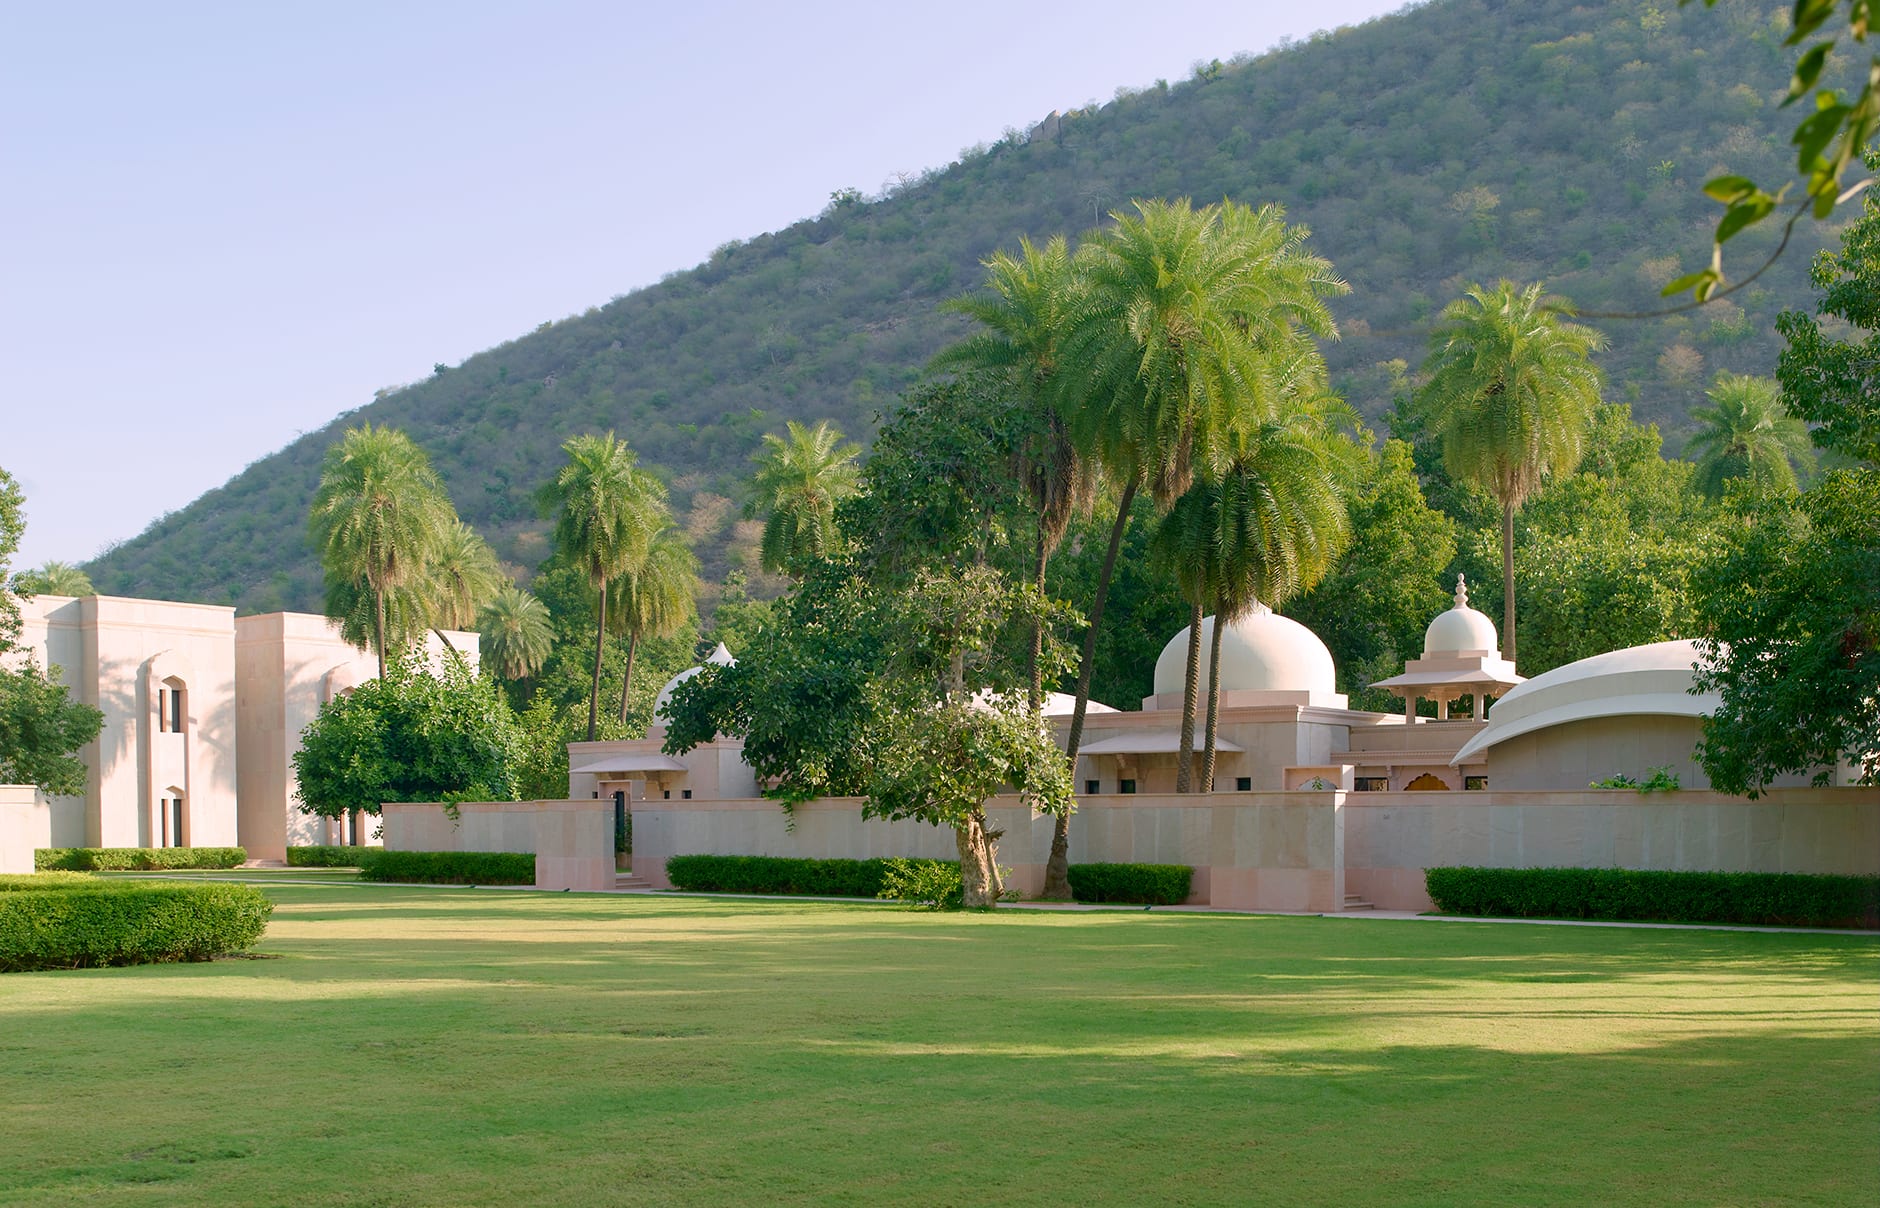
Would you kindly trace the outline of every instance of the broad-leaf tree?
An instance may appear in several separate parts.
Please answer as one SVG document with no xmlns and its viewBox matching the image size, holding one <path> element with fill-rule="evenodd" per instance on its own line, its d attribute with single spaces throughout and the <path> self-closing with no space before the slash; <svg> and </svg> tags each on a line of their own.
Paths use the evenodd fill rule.
<svg viewBox="0 0 1880 1208">
<path fill-rule="evenodd" d="M 456 522 L 455 513 L 426 454 L 400 430 L 367 425 L 349 431 L 327 451 L 309 517 L 309 531 L 319 552 L 328 587 L 328 615 L 344 618 L 355 611 L 360 594 L 371 599 L 372 646 L 383 677 L 387 668 L 387 594 L 420 583 L 439 545 Z"/>
<path fill-rule="evenodd" d="M 1687 443 L 1686 456 L 1696 454 L 1696 485 L 1713 499 L 1721 497 L 1731 481 L 1742 480 L 1751 495 L 1792 494 L 1797 488 L 1797 466 L 1810 470 L 1814 462 L 1807 427 L 1785 409 L 1779 383 L 1772 379 L 1728 373 L 1720 373 L 1707 395 L 1710 406 L 1694 408 L 1691 414 L 1700 427 Z"/>
<path fill-rule="evenodd" d="M 589 699 L 587 741 L 595 740 L 601 672 L 606 631 L 609 582 L 646 557 L 653 538 L 666 521 L 664 485 L 639 468 L 634 453 L 610 431 L 604 435 L 585 434 L 571 438 L 562 445 L 568 461 L 539 493 L 540 502 L 555 513 L 554 541 L 562 556 L 585 575 L 597 598 L 596 636 Z"/>
<path fill-rule="evenodd" d="M 1491 493 L 1501 508 L 1504 619 L 1501 636 L 1506 659 L 1516 659 L 1517 639 L 1514 582 L 1514 515 L 1553 473 L 1572 470 L 1580 460 L 1585 433 L 1599 399 L 1601 378 L 1590 357 L 1604 342 L 1597 331 L 1561 320 L 1548 309 L 1539 284 L 1521 287 L 1504 280 L 1491 290 L 1477 285 L 1445 309 L 1434 332 L 1419 403 L 1429 427 L 1440 435 L 1444 461 L 1451 475 Z"/>
</svg>

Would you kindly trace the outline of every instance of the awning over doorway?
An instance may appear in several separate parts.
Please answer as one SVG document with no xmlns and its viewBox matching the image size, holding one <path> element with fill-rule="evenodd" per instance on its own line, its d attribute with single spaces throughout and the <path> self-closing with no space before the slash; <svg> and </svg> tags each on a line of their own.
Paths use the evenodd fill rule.
<svg viewBox="0 0 1880 1208">
<path fill-rule="evenodd" d="M 571 768 L 572 773 L 618 773 L 687 771 L 686 765 L 676 758 L 662 753 L 650 752 L 646 753 L 629 753 L 605 756 L 583 765 Z"/>
<path fill-rule="evenodd" d="M 1079 755 L 1108 755 L 1170 753 L 1180 753 L 1180 731 L 1129 731 L 1082 744 Z M 1245 749 L 1234 742 L 1217 737 L 1216 750 L 1223 752 L 1240 752 Z M 1204 747 L 1204 735 L 1198 732 L 1194 738 L 1194 751 L 1201 753 Z"/>
</svg>

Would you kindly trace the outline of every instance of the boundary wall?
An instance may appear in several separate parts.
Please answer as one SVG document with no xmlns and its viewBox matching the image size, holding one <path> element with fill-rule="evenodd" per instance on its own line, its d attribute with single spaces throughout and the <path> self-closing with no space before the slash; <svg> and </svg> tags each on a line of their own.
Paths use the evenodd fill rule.
<svg viewBox="0 0 1880 1208">
<path fill-rule="evenodd" d="M 528 852 L 536 855 L 535 885 L 540 889 L 594 891 L 616 888 L 613 812 L 611 800 L 545 800 L 524 802 L 463 803 L 457 807 L 458 817 L 454 821 L 440 804 L 389 803 L 382 806 L 383 845 L 388 850 L 478 852 Z"/>
</svg>

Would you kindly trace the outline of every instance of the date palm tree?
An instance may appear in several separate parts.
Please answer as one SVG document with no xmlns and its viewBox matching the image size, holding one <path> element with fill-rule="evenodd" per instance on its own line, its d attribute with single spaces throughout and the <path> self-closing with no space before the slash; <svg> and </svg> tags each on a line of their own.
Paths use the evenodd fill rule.
<svg viewBox="0 0 1880 1208">
<path fill-rule="evenodd" d="M 1016 470 L 1030 498 L 1035 518 L 1033 580 L 1037 592 L 1044 593 L 1049 559 L 1060 544 L 1074 515 L 1089 508 L 1094 495 L 1094 466 L 1080 455 L 1052 398 L 1052 380 L 1057 368 L 1057 346 L 1066 316 L 1075 308 L 1078 279 L 1066 239 L 1059 235 L 1041 247 L 1022 239 L 1018 256 L 999 251 L 985 261 L 989 294 L 956 299 L 946 307 L 975 319 L 981 329 L 936 357 L 935 367 L 995 373 L 1033 421 L 1018 454 Z M 1043 619 L 1034 617 L 1029 658 L 1028 701 L 1033 713 L 1041 711 L 1043 699 L 1042 667 Z"/>
<path fill-rule="evenodd" d="M 534 676 L 545 663 L 553 646 L 553 632 L 548 608 L 532 594 L 512 583 L 503 583 L 479 613 L 482 661 L 502 679 L 519 680 Z"/>
<path fill-rule="evenodd" d="M 309 517 L 309 531 L 320 555 L 328 586 L 328 615 L 343 617 L 353 611 L 349 596 L 369 595 L 372 606 L 372 645 L 377 654 L 379 676 L 386 674 L 387 595 L 420 582 L 435 551 L 457 518 L 427 455 L 400 430 L 368 425 L 349 430 L 327 451 Z"/>
<path fill-rule="evenodd" d="M 50 560 L 38 568 L 20 571 L 13 577 L 12 590 L 27 595 L 46 595 L 83 597 L 95 594 L 95 588 L 85 571 L 72 564 L 56 560 Z"/>
<path fill-rule="evenodd" d="M 619 717 L 624 723 L 628 718 L 631 683 L 637 649 L 643 637 L 670 637 L 695 618 L 699 563 L 678 529 L 669 524 L 655 536 L 644 559 L 620 574 L 612 583 L 613 604 L 610 610 L 618 633 L 624 632 L 629 640 Z"/>
<path fill-rule="evenodd" d="M 541 504 L 556 515 L 554 538 L 558 550 L 568 562 L 584 571 L 597 595 L 597 622 L 586 741 L 594 741 L 597 730 L 599 687 L 606 631 L 609 581 L 645 559 L 664 517 L 665 486 L 638 467 L 636 455 L 610 431 L 604 435 L 589 434 L 572 437 L 562 445 L 569 460 L 537 496 Z"/>
<path fill-rule="evenodd" d="M 1686 455 L 1696 454 L 1695 484 L 1713 499 L 1722 495 L 1729 480 L 1747 479 L 1756 497 L 1793 493 L 1797 488 L 1797 467 L 1808 470 L 1815 465 L 1807 425 L 1787 412 L 1777 380 L 1725 372 L 1720 374 L 1706 395 L 1712 406 L 1694 408 L 1691 415 L 1701 426 L 1686 445 Z"/>
<path fill-rule="evenodd" d="M 765 519 L 759 559 L 765 571 L 800 576 L 806 564 L 833 549 L 836 539 L 835 514 L 836 504 L 856 491 L 860 476 L 856 463 L 861 447 L 845 441 L 841 431 L 826 419 L 809 428 L 795 421 L 788 421 L 786 435 L 765 434 L 762 448 L 753 458 L 758 466 L 750 512 Z"/>
<path fill-rule="evenodd" d="M 1418 398 L 1427 425 L 1441 438 L 1445 465 L 1453 477 L 1474 484 L 1494 497 L 1501 508 L 1505 656 L 1513 662 L 1517 648 L 1513 545 L 1515 513 L 1549 476 L 1578 464 L 1585 433 L 1600 395 L 1601 374 L 1590 358 L 1605 342 L 1598 331 L 1558 319 L 1547 306 L 1539 284 L 1522 287 L 1504 280 L 1491 290 L 1476 284 L 1442 312 L 1424 367 L 1429 376 Z"/>
<path fill-rule="evenodd" d="M 444 631 L 469 629 L 475 625 L 482 609 L 506 582 L 495 554 L 486 541 L 469 526 L 459 521 L 443 534 L 427 568 L 422 590 L 428 624 L 445 646 L 455 651 Z"/>
</svg>

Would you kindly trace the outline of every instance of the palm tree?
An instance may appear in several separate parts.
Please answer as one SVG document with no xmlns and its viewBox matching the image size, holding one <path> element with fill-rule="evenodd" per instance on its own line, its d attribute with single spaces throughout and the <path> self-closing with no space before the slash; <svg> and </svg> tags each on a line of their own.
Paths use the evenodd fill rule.
<svg viewBox="0 0 1880 1208">
<path fill-rule="evenodd" d="M 546 661 L 553 645 L 553 632 L 548 608 L 533 595 L 512 583 L 503 583 L 484 606 L 479 617 L 483 663 L 503 679 L 525 679 L 537 673 Z"/>
<path fill-rule="evenodd" d="M 95 588 L 85 571 L 72 564 L 52 559 L 38 568 L 20 571 L 14 577 L 11 589 L 24 595 L 45 595 L 83 597 L 95 594 Z"/>
<path fill-rule="evenodd" d="M 1287 226 L 1279 206 L 1252 209 L 1227 202 L 1197 210 L 1183 201 L 1137 201 L 1137 215 L 1115 214 L 1116 225 L 1091 236 L 1076 254 L 1084 280 L 1058 345 L 1061 367 L 1053 393 L 1076 449 L 1103 470 L 1119 491 L 1118 509 L 1086 627 L 1067 753 L 1073 767 L 1081 744 L 1098 628 L 1132 502 L 1139 490 L 1148 490 L 1164 510 L 1189 487 L 1198 464 L 1208 469 L 1222 465 L 1234 434 L 1278 413 L 1287 379 L 1317 354 L 1311 338 L 1336 336 L 1325 298 L 1348 291 L 1326 260 L 1304 251 L 1305 228 Z M 1047 868 L 1044 894 L 1067 893 L 1067 828 L 1060 818 Z"/>
<path fill-rule="evenodd" d="M 1191 609 L 1176 792 L 1192 792 L 1194 740 L 1204 610 L 1212 607 L 1214 622 L 1209 655 L 1209 687 L 1201 791 L 1211 790 L 1218 714 L 1220 645 L 1223 629 L 1259 605 L 1275 608 L 1294 593 L 1309 588 L 1329 569 L 1350 530 L 1345 501 L 1356 451 L 1351 442 L 1330 432 L 1324 407 L 1308 404 L 1241 439 L 1238 451 L 1220 475 L 1201 478 L 1173 505 L 1151 540 L 1152 556 L 1171 571 Z"/>
<path fill-rule="evenodd" d="M 1444 462 L 1451 475 L 1489 492 L 1501 506 L 1506 658 L 1517 657 L 1513 552 L 1514 514 L 1551 473 L 1577 465 L 1585 432 L 1599 398 L 1601 375 L 1589 357 L 1604 344 L 1598 331 L 1558 320 L 1547 306 L 1538 283 L 1524 288 L 1504 280 L 1493 291 L 1476 284 L 1443 311 L 1424 367 L 1430 376 L 1418 397 L 1427 423 L 1442 438 Z"/>
<path fill-rule="evenodd" d="M 999 375 L 1033 419 L 1032 429 L 1019 452 L 1015 468 L 1030 497 L 1036 522 L 1032 580 L 1040 595 L 1044 592 L 1049 558 L 1061 542 L 1073 515 L 1090 507 L 1095 485 L 1092 464 L 1081 457 L 1051 396 L 1052 377 L 1057 368 L 1057 344 L 1067 314 L 1074 308 L 1078 281 L 1067 242 L 1060 235 L 1041 248 L 1022 238 L 1018 257 L 1000 251 L 984 261 L 990 295 L 953 300 L 946 307 L 976 319 L 983 329 L 939 354 L 935 367 L 988 371 Z M 1043 699 L 1042 669 L 1043 619 L 1034 617 L 1031 638 L 1028 698 L 1032 713 L 1041 711 Z"/>
<path fill-rule="evenodd" d="M 626 632 L 629 641 L 619 719 L 627 721 L 632 676 L 637 648 L 643 637 L 668 637 L 676 633 L 695 617 L 699 562 L 678 530 L 669 524 L 656 535 L 644 559 L 615 578 L 611 588 L 616 632 Z"/>
<path fill-rule="evenodd" d="M 466 524 L 459 521 L 444 533 L 427 568 L 422 591 L 429 626 L 446 646 L 455 651 L 444 630 L 466 630 L 475 625 L 484 605 L 494 597 L 505 581 L 494 552 L 485 540 Z"/>
<path fill-rule="evenodd" d="M 387 593 L 419 583 L 431 557 L 457 517 L 426 454 L 400 430 L 367 424 L 349 431 L 327 451 L 309 517 L 310 533 L 320 553 L 329 588 L 329 615 L 344 616 L 347 610 L 334 611 L 335 595 L 351 591 L 371 596 L 373 617 L 372 644 L 377 653 L 380 677 L 385 676 Z"/>
<path fill-rule="evenodd" d="M 1695 408 L 1691 414 L 1702 426 L 1686 445 L 1686 455 L 1697 454 L 1696 485 L 1713 499 L 1722 495 L 1729 480 L 1748 479 L 1753 495 L 1792 494 L 1797 488 L 1797 468 L 1812 469 L 1814 462 L 1807 425 L 1787 412 L 1778 382 L 1772 379 L 1720 372 L 1707 396 L 1712 406 Z"/>
<path fill-rule="evenodd" d="M 752 458 L 758 465 L 750 513 L 765 518 L 759 561 L 767 572 L 799 575 L 808 562 L 826 555 L 836 542 L 835 507 L 840 500 L 854 493 L 860 478 L 856 463 L 860 447 L 844 441 L 841 431 L 825 420 L 808 429 L 794 420 L 787 424 L 787 436 L 764 435 L 762 449 Z"/>
<path fill-rule="evenodd" d="M 562 445 L 569 461 L 538 494 L 544 506 L 556 512 L 555 541 L 561 555 L 585 572 L 596 593 L 598 614 L 586 741 L 594 741 L 597 728 L 599 683 L 607 627 L 608 582 L 646 557 L 653 537 L 663 522 L 665 489 L 659 481 L 637 468 L 634 453 L 610 431 L 604 436 L 588 434 L 571 438 Z"/>
</svg>

